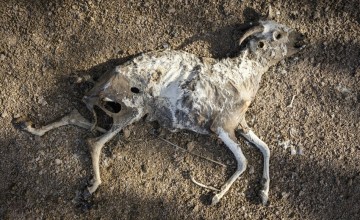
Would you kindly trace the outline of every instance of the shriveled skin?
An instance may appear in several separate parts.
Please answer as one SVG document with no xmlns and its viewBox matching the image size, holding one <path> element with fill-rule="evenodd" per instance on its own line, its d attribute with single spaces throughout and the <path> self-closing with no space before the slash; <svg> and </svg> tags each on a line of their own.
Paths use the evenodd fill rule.
<svg viewBox="0 0 360 220">
<path fill-rule="evenodd" d="M 88 140 L 94 172 L 93 184 L 87 189 L 91 193 L 96 191 L 101 182 L 99 161 L 102 147 L 125 127 L 139 120 L 146 114 L 151 121 L 158 121 L 160 125 L 173 131 L 185 129 L 204 134 L 215 133 L 233 153 L 237 162 L 236 172 L 222 185 L 221 190 L 212 198 L 212 204 L 218 203 L 232 185 L 246 169 L 247 161 L 241 150 L 234 132 L 239 129 L 242 136 L 257 147 L 262 152 L 264 159 L 262 189 L 260 193 L 263 205 L 267 203 L 270 183 L 269 169 L 270 151 L 268 147 L 247 125 L 245 118 L 245 114 L 258 89 L 261 78 L 268 68 L 283 59 L 294 54 L 301 49 L 297 46 L 299 34 L 287 27 L 270 20 L 260 22 L 245 32 L 240 40 L 240 44 L 249 38 L 245 48 L 235 57 L 218 60 L 207 58 L 201 58 L 186 52 L 170 50 L 152 52 L 143 54 L 124 64 L 104 74 L 91 90 L 84 96 L 83 101 L 94 114 L 95 118 L 93 125 L 84 118 L 75 110 L 58 121 L 40 128 L 33 128 L 30 123 L 23 123 L 23 128 L 34 135 L 42 135 L 51 129 L 70 124 L 105 131 L 97 126 L 96 115 L 94 109 L 96 105 L 113 119 L 112 127 L 101 136 Z"/>
<path fill-rule="evenodd" d="M 167 50 L 159 52 L 146 53 L 114 69 L 109 74 L 106 82 L 100 84 L 88 93 L 84 99 L 89 106 L 89 100 L 97 100 L 112 101 L 138 110 L 140 115 L 148 114 L 148 119 L 158 121 L 161 125 L 171 130 L 186 129 L 199 133 L 206 134 L 210 133 L 212 125 L 226 118 L 231 118 L 238 123 L 244 115 L 237 115 L 239 106 L 243 105 L 244 101 L 252 101 L 258 89 L 261 77 L 260 73 L 268 70 L 258 62 L 247 59 L 247 50 L 235 59 L 228 58 L 220 61 L 208 58 L 202 59 L 192 54 L 180 51 Z"/>
<path fill-rule="evenodd" d="M 298 33 L 285 26 L 269 20 L 259 22 L 262 28 L 260 32 L 254 33 L 246 48 L 240 52 L 237 57 L 218 60 L 207 58 L 200 58 L 193 54 L 181 51 L 168 50 L 151 52 L 143 54 L 105 74 L 92 90 L 87 93 L 83 100 L 91 111 L 95 104 L 116 120 L 116 114 L 107 111 L 104 107 L 104 102 L 110 101 L 118 103 L 123 107 L 133 108 L 138 112 L 137 118 L 147 114 L 150 120 L 157 120 L 163 126 L 173 130 L 186 129 L 201 133 L 209 133 L 211 128 L 218 120 L 222 121 L 226 118 L 231 118 L 235 122 L 243 121 L 244 114 L 239 115 L 238 107 L 252 101 L 259 87 L 261 76 L 273 65 L 285 58 L 299 51 L 295 46 L 298 37 Z"/>
</svg>

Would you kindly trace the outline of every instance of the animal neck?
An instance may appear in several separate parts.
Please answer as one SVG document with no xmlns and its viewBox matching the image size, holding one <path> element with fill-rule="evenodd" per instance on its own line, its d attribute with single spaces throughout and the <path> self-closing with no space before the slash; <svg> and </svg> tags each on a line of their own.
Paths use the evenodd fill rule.
<svg viewBox="0 0 360 220">
<path fill-rule="evenodd" d="M 261 78 L 261 77 L 269 68 L 268 61 L 267 63 L 265 59 L 264 58 L 255 56 L 248 50 L 242 50 L 238 56 L 233 58 L 229 58 L 233 65 L 238 68 L 240 72 L 246 76 L 246 75 L 253 76 L 257 78 Z"/>
</svg>

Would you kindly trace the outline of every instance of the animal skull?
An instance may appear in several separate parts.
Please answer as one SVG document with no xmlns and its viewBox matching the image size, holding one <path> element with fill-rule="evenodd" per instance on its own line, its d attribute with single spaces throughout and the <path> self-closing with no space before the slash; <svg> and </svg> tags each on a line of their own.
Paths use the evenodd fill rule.
<svg viewBox="0 0 360 220">
<path fill-rule="evenodd" d="M 174 131 L 184 129 L 203 134 L 215 133 L 233 153 L 237 162 L 236 172 L 228 179 L 222 187 L 220 192 L 213 197 L 212 203 L 217 204 L 237 178 L 245 171 L 247 163 L 235 136 L 235 131 L 238 130 L 242 136 L 259 148 L 264 157 L 263 182 L 263 188 L 261 194 L 263 204 L 267 204 L 270 180 L 269 173 L 269 166 L 270 152 L 268 146 L 253 133 L 246 123 L 245 114 L 258 89 L 261 78 L 268 68 L 281 60 L 298 52 L 303 47 L 300 43 L 301 35 L 290 28 L 270 20 L 262 20 L 255 24 L 247 30 L 239 42 L 244 47 L 237 57 L 218 60 L 209 58 L 203 59 L 187 52 L 170 50 L 152 52 L 142 54 L 106 73 L 84 97 L 83 101 L 89 110 L 93 112 L 95 117 L 94 124 L 87 121 L 78 112 L 74 111 L 57 122 L 36 129 L 28 122 L 23 122 L 23 128 L 32 134 L 41 135 L 54 128 L 69 124 L 77 125 L 88 129 L 93 128 L 105 133 L 102 136 L 88 140 L 94 172 L 94 180 L 92 186 L 88 188 L 90 193 L 94 193 L 101 183 L 99 165 L 100 154 L 103 146 L 107 142 L 125 127 L 137 121 L 146 115 L 150 121 L 158 121 L 160 125 Z M 113 119 L 112 127 L 107 131 L 98 127 L 94 107 L 97 106 Z"/>
</svg>

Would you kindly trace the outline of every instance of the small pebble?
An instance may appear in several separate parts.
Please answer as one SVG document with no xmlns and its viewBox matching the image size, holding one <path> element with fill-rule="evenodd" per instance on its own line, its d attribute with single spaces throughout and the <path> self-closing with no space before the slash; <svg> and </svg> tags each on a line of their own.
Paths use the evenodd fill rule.
<svg viewBox="0 0 360 220">
<path fill-rule="evenodd" d="M 44 106 L 48 104 L 44 98 L 43 96 L 39 96 L 38 99 L 38 103 Z"/>
<path fill-rule="evenodd" d="M 255 171 L 253 166 L 250 166 L 249 170 L 249 174 L 253 174 L 254 172 Z"/>
<path fill-rule="evenodd" d="M 164 49 L 168 49 L 170 47 L 168 43 L 163 43 L 163 45 L 162 45 Z"/>
<path fill-rule="evenodd" d="M 126 127 L 123 131 L 124 138 L 127 139 L 130 137 L 130 133 L 131 133 L 129 129 L 127 128 Z"/>
<path fill-rule="evenodd" d="M 303 155 L 304 154 L 303 149 L 300 145 L 297 150 L 297 154 L 299 155 Z"/>
<path fill-rule="evenodd" d="M 298 195 L 299 196 L 303 196 L 305 193 L 305 191 L 303 190 L 301 190 Z"/>
<path fill-rule="evenodd" d="M 290 194 L 286 192 L 282 192 L 281 195 L 282 198 L 284 199 L 288 198 L 288 197 Z"/>
<path fill-rule="evenodd" d="M 55 164 L 57 165 L 59 165 L 63 162 L 59 159 L 55 159 Z"/>
<path fill-rule="evenodd" d="M 320 12 L 318 11 L 317 10 L 314 14 L 314 19 L 319 19 L 321 16 Z"/>
<path fill-rule="evenodd" d="M 291 145 L 290 147 L 291 151 L 291 155 L 296 155 L 297 153 L 296 149 L 294 145 Z"/>
<path fill-rule="evenodd" d="M 4 54 L 1 54 L 0 57 L 0 61 L 4 61 L 6 57 Z"/>
<path fill-rule="evenodd" d="M 8 116 L 8 114 L 5 110 L 1 115 L 2 118 L 4 118 Z"/>
<path fill-rule="evenodd" d="M 171 8 L 168 10 L 169 13 L 173 13 L 177 10 L 175 8 Z"/>
<path fill-rule="evenodd" d="M 187 150 L 191 152 L 191 150 L 192 152 L 195 146 L 195 142 L 193 141 L 192 141 L 188 143 L 187 146 Z"/>
<path fill-rule="evenodd" d="M 279 142 L 279 146 L 282 146 L 285 150 L 291 146 L 290 140 L 285 140 L 287 141 Z"/>
</svg>

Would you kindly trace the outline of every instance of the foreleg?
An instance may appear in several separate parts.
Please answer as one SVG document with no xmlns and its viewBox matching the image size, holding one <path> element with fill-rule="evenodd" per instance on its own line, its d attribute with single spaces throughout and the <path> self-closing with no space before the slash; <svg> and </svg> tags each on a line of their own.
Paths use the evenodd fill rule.
<svg viewBox="0 0 360 220">
<path fill-rule="evenodd" d="M 67 125 L 75 125 L 83 128 L 88 129 L 92 128 L 93 124 L 91 123 L 82 116 L 77 110 L 73 110 L 68 114 L 64 116 L 60 119 L 57 121 L 48 124 L 39 128 L 34 127 L 32 122 L 24 118 L 19 118 L 14 120 L 14 123 L 19 126 L 24 130 L 32 134 L 40 136 L 44 135 L 47 132 L 56 128 Z M 107 132 L 106 131 L 105 129 L 99 127 L 95 127 L 95 129 L 103 133 Z"/>
<path fill-rule="evenodd" d="M 91 193 L 95 192 L 98 187 L 101 183 L 100 170 L 99 163 L 100 159 L 101 151 L 104 145 L 126 126 L 130 124 L 139 118 L 134 112 L 129 112 L 120 115 L 115 118 L 114 119 L 113 125 L 111 129 L 106 133 L 101 136 L 96 138 L 92 138 L 88 139 L 88 142 L 92 160 L 92 164 L 93 168 L 94 176 L 92 183 L 92 184 L 89 188 L 88 186 L 88 191 Z"/>
</svg>

